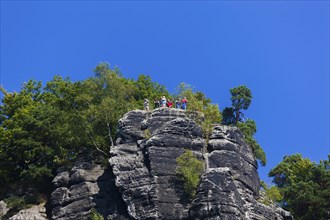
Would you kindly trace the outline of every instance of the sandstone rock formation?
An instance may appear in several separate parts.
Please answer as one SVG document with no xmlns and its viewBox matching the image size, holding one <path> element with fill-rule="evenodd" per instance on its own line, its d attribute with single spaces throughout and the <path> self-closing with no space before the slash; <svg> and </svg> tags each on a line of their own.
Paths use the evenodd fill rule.
<svg viewBox="0 0 330 220">
<path fill-rule="evenodd" d="M 39 204 L 41 205 L 34 206 L 30 208 L 21 210 L 16 214 L 8 219 L 9 220 L 47 220 L 46 209 L 44 205 L 45 204 Z"/>
<path fill-rule="evenodd" d="M 188 218 L 189 205 L 183 201 L 184 195 L 182 185 L 176 176 L 176 158 L 183 154 L 185 149 L 190 149 L 202 159 L 203 147 L 205 142 L 202 136 L 202 129 L 190 119 L 186 117 L 183 111 L 164 108 L 156 110 L 151 114 L 145 113 L 145 119 L 142 117 L 137 118 L 140 122 L 139 124 L 137 120 L 130 122 L 130 115 L 141 115 L 141 111 L 134 111 L 125 115 L 121 121 L 120 133 L 123 138 L 120 144 L 111 150 L 111 156 L 110 163 L 116 178 L 116 184 L 123 196 L 123 198 L 128 207 L 129 215 L 136 219 L 144 219 L 148 218 L 161 219 L 177 219 Z M 141 140 L 135 141 L 127 136 L 137 130 L 137 128 L 126 129 L 129 124 L 141 125 L 138 128 L 148 129 L 152 136 L 147 140 L 140 136 Z M 133 136 L 138 138 L 138 135 Z"/>
<path fill-rule="evenodd" d="M 201 127 L 192 120 L 203 116 L 197 113 L 191 113 L 177 109 L 161 108 L 150 112 L 138 110 L 127 112 L 119 122 L 119 137 L 110 152 L 110 168 L 105 169 L 96 156 L 88 153 L 83 154 L 71 170 L 60 170 L 53 182 L 56 187 L 51 196 L 50 206 L 52 219 L 87 219 L 91 208 L 94 208 L 106 218 L 111 219 L 252 219 L 258 220 L 267 219 L 292 219 L 291 214 L 279 208 L 267 206 L 258 202 L 259 194 L 259 177 L 257 171 L 257 164 L 250 147 L 245 144 L 243 135 L 236 127 L 216 126 L 210 136 L 208 143 L 203 139 Z M 205 170 L 200 180 L 195 199 L 190 201 L 185 194 L 182 183 L 176 174 L 176 158 L 182 154 L 186 149 L 191 150 L 204 164 Z"/>
<path fill-rule="evenodd" d="M 135 219 L 260 219 L 292 219 L 291 215 L 279 208 L 271 207 L 258 203 L 259 191 L 259 177 L 257 171 L 257 164 L 250 147 L 245 144 L 243 135 L 236 127 L 222 126 L 216 126 L 210 136 L 207 145 L 203 139 L 201 127 L 189 118 L 200 117 L 181 110 L 164 108 L 152 112 L 134 111 L 127 113 L 120 121 L 120 138 L 116 147 L 112 149 L 110 162 L 116 179 L 116 184 L 127 206 L 129 216 Z M 183 153 L 185 149 L 192 150 L 195 155 L 205 163 L 205 172 L 202 176 L 196 197 L 193 201 L 187 201 L 182 185 L 175 173 L 177 165 L 175 159 Z"/>
<path fill-rule="evenodd" d="M 86 151 L 81 153 L 73 168 L 69 170 L 59 170 L 58 175 L 54 178 L 53 183 L 56 188 L 51 195 L 50 201 L 51 219 L 61 220 L 88 219 L 91 209 L 94 208 L 100 213 L 105 216 L 112 216 L 117 219 L 119 219 L 123 216 L 127 216 L 127 212 L 126 207 L 114 184 L 114 178 L 111 171 L 105 169 L 106 165 L 102 164 L 102 160 L 96 151 L 92 155 L 90 151 Z"/>
<path fill-rule="evenodd" d="M 6 203 L 4 201 L 0 201 L 0 219 L 2 219 L 2 218 L 9 210 L 9 208 L 8 208 Z"/>
</svg>

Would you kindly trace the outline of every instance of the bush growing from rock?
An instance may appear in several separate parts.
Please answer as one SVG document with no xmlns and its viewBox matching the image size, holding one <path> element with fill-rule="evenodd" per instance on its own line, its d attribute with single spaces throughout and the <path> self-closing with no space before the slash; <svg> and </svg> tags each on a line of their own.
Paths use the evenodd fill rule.
<svg viewBox="0 0 330 220">
<path fill-rule="evenodd" d="M 199 160 L 196 157 L 190 150 L 186 150 L 183 154 L 176 159 L 177 164 L 178 162 L 178 167 L 176 171 L 179 177 L 184 183 L 184 189 L 187 194 L 189 198 L 194 198 L 199 181 L 200 175 L 202 174 L 203 168 L 203 163 Z"/>
</svg>

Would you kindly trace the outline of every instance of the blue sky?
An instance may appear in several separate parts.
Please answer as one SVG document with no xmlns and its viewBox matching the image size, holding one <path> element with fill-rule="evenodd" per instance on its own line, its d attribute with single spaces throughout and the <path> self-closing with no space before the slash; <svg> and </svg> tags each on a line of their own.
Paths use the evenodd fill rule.
<svg viewBox="0 0 330 220">
<path fill-rule="evenodd" d="M 257 121 L 258 131 L 256 137 L 267 154 L 268 166 L 259 168 L 259 173 L 262 179 L 269 183 L 268 173 L 270 169 L 280 162 L 284 155 L 299 153 L 317 162 L 322 159 L 326 159 L 329 151 L 329 1 L 182 1 L 163 1 L 159 2 L 143 1 L 108 2 L 104 1 L 45 1 L 1 1 L 1 84 L 9 91 L 19 91 L 21 83 L 30 79 L 40 80 L 44 82 L 50 80 L 57 74 L 68 76 L 73 80 L 82 80 L 92 76 L 92 70 L 100 61 L 107 61 L 113 66 L 119 66 L 125 77 L 136 78 L 141 73 L 150 75 L 152 79 L 164 85 L 172 92 L 180 82 L 190 83 L 198 90 L 202 91 L 222 108 L 230 105 L 230 96 L 229 89 L 239 85 L 247 85 L 253 92 L 253 102 L 244 115 Z"/>
</svg>

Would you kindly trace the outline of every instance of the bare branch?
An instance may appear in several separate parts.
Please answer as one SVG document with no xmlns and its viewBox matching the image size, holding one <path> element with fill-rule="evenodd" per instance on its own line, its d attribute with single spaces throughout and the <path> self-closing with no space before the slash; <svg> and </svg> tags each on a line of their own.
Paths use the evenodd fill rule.
<svg viewBox="0 0 330 220">
<path fill-rule="evenodd" d="M 87 131 L 88 136 L 89 136 L 92 141 L 94 146 L 96 149 L 107 157 L 109 157 L 109 155 L 98 147 L 98 146 L 90 132 Z"/>
</svg>

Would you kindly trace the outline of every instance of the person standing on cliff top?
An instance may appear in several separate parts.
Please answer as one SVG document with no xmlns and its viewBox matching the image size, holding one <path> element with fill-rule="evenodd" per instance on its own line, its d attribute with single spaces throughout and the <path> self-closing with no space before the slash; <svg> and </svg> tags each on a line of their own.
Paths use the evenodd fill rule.
<svg viewBox="0 0 330 220">
<path fill-rule="evenodd" d="M 156 98 L 155 97 L 154 104 L 154 109 L 159 108 L 160 107 L 160 103 L 158 99 Z"/>
<path fill-rule="evenodd" d="M 179 109 L 180 109 L 181 105 L 180 99 L 178 97 L 177 100 L 175 102 L 176 108 Z"/>
<path fill-rule="evenodd" d="M 188 101 L 187 101 L 186 97 L 184 97 L 181 102 L 182 103 L 181 108 L 184 110 L 186 110 Z"/>
<path fill-rule="evenodd" d="M 161 101 L 161 105 L 162 107 L 166 107 L 166 100 L 165 96 L 162 96 Z"/>
<path fill-rule="evenodd" d="M 149 111 L 149 100 L 148 99 L 144 99 L 144 110 Z"/>
<path fill-rule="evenodd" d="M 167 107 L 172 108 L 173 106 L 173 104 L 171 100 L 169 99 L 167 103 Z"/>
</svg>

